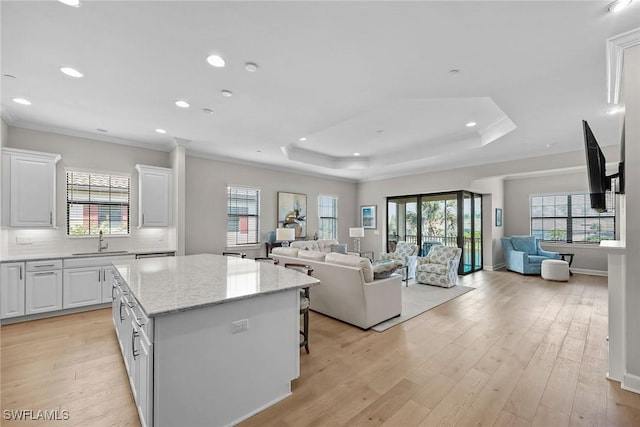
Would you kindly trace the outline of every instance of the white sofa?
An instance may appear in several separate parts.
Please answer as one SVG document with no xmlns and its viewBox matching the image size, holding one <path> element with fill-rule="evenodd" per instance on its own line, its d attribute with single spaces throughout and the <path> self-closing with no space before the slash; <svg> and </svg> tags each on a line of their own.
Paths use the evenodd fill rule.
<svg viewBox="0 0 640 427">
<path fill-rule="evenodd" d="M 347 244 L 340 244 L 338 240 L 330 239 L 319 239 L 317 240 L 303 240 L 295 241 L 291 242 L 290 247 L 293 248 L 297 248 L 301 250 L 319 251 L 321 252 L 328 253 L 332 252 L 332 246 L 342 246 L 347 254 L 360 255 L 355 252 L 347 252 Z"/>
<path fill-rule="evenodd" d="M 321 281 L 320 285 L 312 287 L 310 291 L 310 309 L 364 329 L 368 329 L 377 324 L 401 314 L 401 275 L 395 274 L 383 279 L 373 279 L 373 270 L 369 259 L 353 255 L 347 255 L 336 253 L 323 253 L 319 251 L 308 251 L 295 248 L 274 248 L 271 256 L 278 259 L 281 266 L 287 263 L 303 263 L 314 267 L 313 276 Z"/>
</svg>

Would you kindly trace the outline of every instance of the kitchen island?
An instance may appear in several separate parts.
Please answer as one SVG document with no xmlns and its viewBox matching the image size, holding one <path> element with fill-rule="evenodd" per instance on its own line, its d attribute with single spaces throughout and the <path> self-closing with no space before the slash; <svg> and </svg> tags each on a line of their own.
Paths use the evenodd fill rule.
<svg viewBox="0 0 640 427">
<path fill-rule="evenodd" d="M 299 376 L 299 289 L 319 284 L 318 280 L 293 270 L 240 258 L 203 254 L 177 257 L 130 260 L 115 264 L 115 277 L 113 291 L 113 318 L 125 364 L 140 417 L 143 426 L 223 426 L 237 423 L 290 395 L 290 382 Z"/>
</svg>

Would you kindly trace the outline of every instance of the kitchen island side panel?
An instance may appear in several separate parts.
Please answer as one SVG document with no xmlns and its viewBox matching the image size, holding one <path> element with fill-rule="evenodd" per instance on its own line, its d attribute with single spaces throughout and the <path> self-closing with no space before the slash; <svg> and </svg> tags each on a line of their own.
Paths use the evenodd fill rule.
<svg viewBox="0 0 640 427">
<path fill-rule="evenodd" d="M 291 289 L 286 291 L 155 317 L 154 322 L 154 427 L 232 425 L 290 395 L 290 381 L 299 376 L 299 289 Z M 246 320 L 248 329 L 232 333 L 233 322 Z"/>
</svg>

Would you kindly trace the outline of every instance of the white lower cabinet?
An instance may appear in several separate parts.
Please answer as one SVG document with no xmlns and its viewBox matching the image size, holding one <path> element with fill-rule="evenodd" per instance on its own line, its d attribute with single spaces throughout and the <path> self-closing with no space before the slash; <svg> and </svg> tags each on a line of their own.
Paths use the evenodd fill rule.
<svg viewBox="0 0 640 427">
<path fill-rule="evenodd" d="M 117 276 L 114 276 L 112 288 L 113 295 L 112 316 L 127 373 L 142 426 L 149 427 L 153 426 L 153 345 L 152 341 L 153 333 L 153 321 L 146 316 L 135 299 L 129 292 L 127 285 L 118 280 Z"/>
<path fill-rule="evenodd" d="M 16 263 L 4 263 L 0 265 L 0 317 L 1 319 L 25 315 L 25 262 L 18 262 Z"/>
<path fill-rule="evenodd" d="M 128 255 L 119 257 L 100 257 L 64 259 L 64 308 L 70 308 L 79 307 L 112 302 L 112 297 L 113 276 L 114 268 L 111 263 L 124 259 L 132 259 L 133 256 Z"/>
<path fill-rule="evenodd" d="M 86 267 L 82 268 L 64 269 L 63 309 L 79 307 L 101 303 L 103 299 L 102 288 L 102 276 L 103 272 L 101 267 Z"/>
<path fill-rule="evenodd" d="M 62 283 L 63 279 L 61 270 L 50 270 L 48 271 L 34 271 L 26 273 L 25 298 L 25 315 L 33 314 L 58 310 L 62 309 Z"/>
</svg>

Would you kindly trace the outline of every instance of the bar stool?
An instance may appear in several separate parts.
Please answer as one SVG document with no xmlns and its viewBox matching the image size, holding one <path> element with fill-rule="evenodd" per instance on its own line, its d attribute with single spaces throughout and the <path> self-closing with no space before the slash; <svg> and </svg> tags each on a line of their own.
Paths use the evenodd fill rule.
<svg viewBox="0 0 640 427">
<path fill-rule="evenodd" d="M 246 258 L 247 254 L 246 253 L 238 252 L 223 252 L 222 255 L 225 256 L 231 256 L 243 258 Z"/>
<path fill-rule="evenodd" d="M 309 287 L 305 288 L 302 288 L 300 292 L 300 314 L 303 315 L 303 328 L 300 332 L 303 338 L 300 343 L 300 347 L 304 347 L 308 355 L 309 351 L 309 345 L 308 341 L 309 333 L 309 308 L 310 304 Z M 285 268 L 295 269 L 308 275 L 311 276 L 314 269 L 313 267 L 308 265 L 295 263 L 284 263 Z"/>
</svg>

